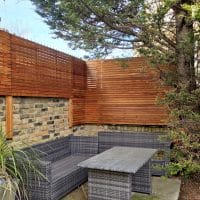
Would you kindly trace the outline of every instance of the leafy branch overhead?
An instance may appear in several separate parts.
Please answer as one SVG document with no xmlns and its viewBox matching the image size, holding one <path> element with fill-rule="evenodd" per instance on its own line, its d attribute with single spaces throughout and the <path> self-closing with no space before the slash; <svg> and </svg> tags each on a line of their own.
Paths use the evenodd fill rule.
<svg viewBox="0 0 200 200">
<path fill-rule="evenodd" d="M 194 59 L 195 51 L 200 50 L 194 46 L 198 46 L 199 38 L 198 29 L 194 29 L 194 23 L 198 23 L 199 19 L 199 0 L 137 0 L 78 0 L 74 1 L 68 0 L 30 0 L 35 4 L 37 13 L 43 17 L 46 22 L 57 36 L 66 40 L 71 47 L 75 49 L 77 48 L 84 49 L 90 52 L 90 57 L 101 57 L 110 53 L 115 49 L 136 49 L 137 52 L 146 56 L 153 58 L 155 63 L 172 63 L 178 66 L 176 68 L 180 80 L 178 80 L 179 84 L 186 84 L 190 89 L 195 87 L 194 74 L 194 69 L 189 66 L 196 61 Z"/>
<path fill-rule="evenodd" d="M 133 49 L 135 46 L 140 48 L 142 46 L 150 48 L 154 47 L 156 49 L 162 52 L 166 52 L 166 50 L 174 50 L 175 46 L 174 29 L 174 17 L 172 14 L 169 21 L 164 20 L 167 15 L 169 10 L 173 7 L 174 1 L 168 1 L 164 4 L 154 1 L 154 3 L 142 0 L 129 1 L 121 0 L 119 1 L 115 0 L 105 1 L 107 0 L 100 1 L 90 0 L 64 1 L 60 0 L 48 1 L 32 0 L 37 6 L 37 11 L 45 20 L 55 32 L 57 36 L 66 39 L 74 48 L 95 49 L 100 55 L 109 53 L 113 48 L 128 49 Z M 166 30 L 170 32 L 166 35 Z"/>
</svg>

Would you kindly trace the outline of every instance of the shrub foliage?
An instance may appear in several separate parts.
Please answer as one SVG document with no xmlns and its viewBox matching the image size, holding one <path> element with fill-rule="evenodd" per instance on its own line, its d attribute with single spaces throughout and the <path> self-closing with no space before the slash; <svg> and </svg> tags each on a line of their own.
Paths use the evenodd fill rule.
<svg viewBox="0 0 200 200">
<path fill-rule="evenodd" d="M 186 91 L 188 90 L 183 89 L 179 91 L 174 91 L 167 94 L 165 100 L 164 98 L 164 103 L 168 105 L 170 113 L 169 133 L 169 137 L 173 142 L 173 147 L 171 155 L 171 162 L 167 168 L 170 175 L 180 175 L 188 177 L 189 176 L 199 172 L 200 170 L 200 164 L 199 160 L 200 156 L 200 88 L 199 88 L 191 92 Z"/>
</svg>

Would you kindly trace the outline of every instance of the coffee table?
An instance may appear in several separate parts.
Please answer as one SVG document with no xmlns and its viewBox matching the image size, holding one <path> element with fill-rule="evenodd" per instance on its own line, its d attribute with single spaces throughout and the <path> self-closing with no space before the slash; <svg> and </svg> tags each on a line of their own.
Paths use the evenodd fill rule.
<svg viewBox="0 0 200 200">
<path fill-rule="evenodd" d="M 78 166 L 88 168 L 88 188 L 89 186 L 88 196 L 89 200 L 130 200 L 132 191 L 147 193 L 151 193 L 151 181 L 150 160 L 153 155 L 157 150 L 155 149 L 143 148 L 121 147 L 114 147 L 110 149 L 79 163 Z"/>
</svg>

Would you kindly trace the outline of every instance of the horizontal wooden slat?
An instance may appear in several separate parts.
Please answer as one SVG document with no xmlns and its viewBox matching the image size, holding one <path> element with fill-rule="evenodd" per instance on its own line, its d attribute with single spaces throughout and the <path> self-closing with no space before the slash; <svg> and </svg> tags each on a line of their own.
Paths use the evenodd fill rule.
<svg viewBox="0 0 200 200">
<path fill-rule="evenodd" d="M 159 79 L 159 72 L 149 66 L 148 62 L 143 58 L 132 58 L 134 59 L 122 60 L 102 60 L 88 61 L 87 64 L 87 84 L 85 112 L 85 122 L 95 124 L 124 124 L 147 125 L 166 125 L 168 116 L 166 108 L 163 107 L 156 104 L 156 100 L 158 96 L 163 96 L 165 92 L 169 89 L 161 85 Z M 124 69 L 123 66 L 127 66 Z"/>
<path fill-rule="evenodd" d="M 6 95 L 4 96 L 11 95 L 11 62 L 10 45 L 10 35 L 3 31 L 0 31 L 0 95 Z"/>
<path fill-rule="evenodd" d="M 53 97 L 61 97 L 70 98 L 72 94 L 72 74 L 71 72 L 73 67 L 72 62 L 75 58 L 71 56 L 55 50 L 25 39 L 19 37 L 8 33 L 4 31 L 0 31 L 0 95 L 28 96 Z"/>
</svg>

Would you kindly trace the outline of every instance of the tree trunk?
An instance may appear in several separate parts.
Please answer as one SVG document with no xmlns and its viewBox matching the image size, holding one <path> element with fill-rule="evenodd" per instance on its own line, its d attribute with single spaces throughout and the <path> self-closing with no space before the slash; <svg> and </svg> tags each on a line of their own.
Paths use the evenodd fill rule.
<svg viewBox="0 0 200 200">
<path fill-rule="evenodd" d="M 176 40 L 177 46 L 176 51 L 178 80 L 178 87 L 181 88 L 185 88 L 190 92 L 196 88 L 195 72 L 194 61 L 194 40 L 193 25 L 192 20 L 190 20 L 187 12 L 180 8 L 181 5 L 177 6 L 176 6 L 175 12 L 176 22 Z"/>
</svg>

